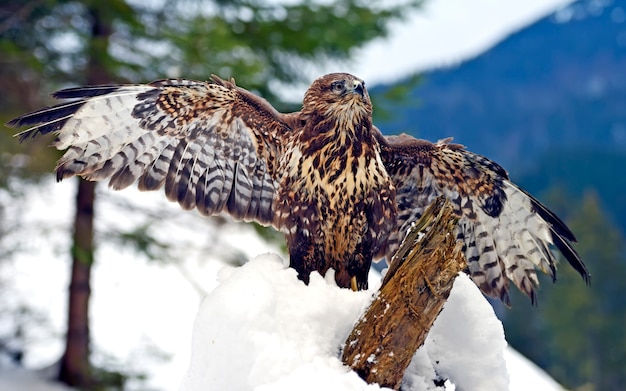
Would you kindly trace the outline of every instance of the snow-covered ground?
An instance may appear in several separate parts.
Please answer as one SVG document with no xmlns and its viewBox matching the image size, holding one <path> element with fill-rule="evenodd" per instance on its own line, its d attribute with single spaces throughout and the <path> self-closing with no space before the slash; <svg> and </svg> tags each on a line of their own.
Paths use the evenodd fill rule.
<svg viewBox="0 0 626 391">
<path fill-rule="evenodd" d="M 378 390 L 378 385 L 368 385 L 339 361 L 339 351 L 354 324 L 371 300 L 376 289 L 357 293 L 336 287 L 332 276 L 313 275 L 309 287 L 297 280 L 295 271 L 286 267 L 280 257 L 271 254 L 257 257 L 240 268 L 225 268 L 220 272 L 219 285 L 203 302 L 195 322 L 190 365 L 181 390 L 186 391 L 213 389 L 244 390 Z M 424 345 L 419 349 L 404 376 L 403 389 L 416 391 L 461 389 L 466 390 L 561 390 L 557 383 L 532 367 L 507 347 L 502 326 L 488 303 L 472 281 L 461 273 L 456 280 L 450 297 L 432 328 Z M 434 380 L 448 380 L 443 387 L 436 386 Z"/>
<path fill-rule="evenodd" d="M 128 347 L 127 357 L 118 349 L 114 349 L 122 362 L 132 355 L 132 347 L 138 345 L 136 330 L 141 330 L 157 344 L 161 327 L 153 325 L 159 311 L 164 318 L 178 318 L 166 323 L 170 333 L 162 337 L 167 341 L 182 335 L 179 346 L 168 346 L 171 354 L 192 353 L 185 368 L 179 367 L 170 373 L 169 386 L 161 389 L 176 389 L 181 382 L 180 391 L 215 389 L 242 390 L 378 390 L 379 386 L 367 384 L 341 363 L 338 357 L 341 345 L 357 319 L 369 303 L 376 288 L 376 278 L 370 291 L 356 293 L 336 286 L 331 276 L 313 275 L 309 286 L 303 285 L 279 255 L 269 254 L 256 257 L 241 267 L 224 266 L 218 271 L 216 288 L 206 296 L 198 310 L 191 340 L 182 341 L 189 337 L 191 317 L 172 313 L 173 306 L 185 307 L 185 291 L 171 291 L 172 303 L 158 296 L 150 306 L 150 297 L 120 301 L 119 295 L 100 291 L 98 296 L 107 295 L 111 307 L 119 307 L 125 321 L 132 310 L 145 321 L 126 330 L 106 327 L 121 321 L 95 316 L 95 340 L 100 346 L 105 339 L 104 328 Z M 430 332 L 425 344 L 416 354 L 405 375 L 403 389 L 416 391 L 427 390 L 455 390 L 455 385 L 464 390 L 561 390 L 558 384 L 506 345 L 502 326 L 490 306 L 470 279 L 461 273 L 457 279 L 449 299 Z M 13 368 L 0 371 L 0 390 L 63 391 L 60 385 L 43 381 L 41 374 Z M 449 379 L 443 387 L 436 387 L 434 379 Z M 153 272 L 148 273 L 148 278 L 163 282 Z M 150 386 L 165 385 L 162 380 L 155 382 Z M 145 273 L 138 273 L 133 276 L 139 279 Z"/>
<path fill-rule="evenodd" d="M 368 386 L 338 360 L 340 347 L 357 319 L 370 301 L 378 283 L 378 276 L 372 276 L 371 291 L 355 293 L 335 286 L 333 278 L 313 276 L 309 287 L 297 280 L 295 271 L 285 266 L 284 256 L 274 255 L 277 249 L 266 246 L 247 226 L 226 226 L 218 235 L 252 260 L 241 267 L 230 266 L 208 253 L 184 252 L 178 255 L 186 261 L 168 264 L 149 262 L 131 251 L 104 244 L 100 247 L 93 277 L 92 322 L 93 343 L 96 361 L 148 374 L 148 381 L 131 383 L 131 389 L 189 390 L 210 389 L 251 390 L 313 389 L 376 390 L 378 386 Z M 524 389 L 561 390 L 559 386 L 546 375 L 507 347 L 501 324 L 490 306 L 470 280 L 461 275 L 425 344 L 418 352 L 405 376 L 404 386 L 412 390 L 435 390 L 435 377 L 449 379 L 445 389 L 482 390 Z M 10 285 L 4 289 L 2 300 L 9 303 L 24 302 L 44 315 L 48 325 L 27 334 L 24 363 L 31 369 L 50 366 L 61 355 L 68 269 L 67 255 L 41 256 L 56 251 L 46 248 L 45 240 L 34 238 L 29 242 L 40 250 L 11 263 L 1 265 L 0 273 Z M 49 185 L 37 194 L 27 194 L 29 205 L 45 207 L 59 223 L 59 229 L 66 227 L 71 219 L 72 182 Z M 41 374 L 6 367 L 0 371 L 0 390 L 60 390 L 59 385 L 41 383 Z M 165 235 L 192 241 L 206 240 L 214 227 L 207 225 L 204 233 L 196 224 L 166 225 Z M 165 202 L 161 193 L 143 194 L 131 190 L 114 194 L 142 205 L 154 203 L 165 211 L 179 207 Z M 108 190 L 101 189 L 99 210 L 102 225 L 113 224 L 124 214 L 126 225 L 131 218 L 103 196 Z M 35 211 L 20 216 L 26 220 L 37 218 Z M 53 232 L 50 237 L 64 236 L 63 232 Z"/>
</svg>

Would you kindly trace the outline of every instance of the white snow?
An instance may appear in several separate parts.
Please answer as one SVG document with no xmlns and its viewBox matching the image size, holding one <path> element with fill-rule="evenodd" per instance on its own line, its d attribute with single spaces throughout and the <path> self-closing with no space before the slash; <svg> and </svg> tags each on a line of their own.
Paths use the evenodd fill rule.
<svg viewBox="0 0 626 391">
<path fill-rule="evenodd" d="M 565 391 L 565 389 L 553 379 L 544 371 L 519 353 L 513 349 L 509 348 L 504 351 L 504 356 L 506 360 L 510 376 L 510 386 L 509 391 L 547 390 L 560 391 Z"/>
<path fill-rule="evenodd" d="M 71 391 L 74 390 L 57 382 L 49 381 L 50 377 L 47 371 L 42 372 L 29 370 L 22 368 L 10 367 L 12 368 L 0 368 L 0 390 L 5 391 Z"/>
<path fill-rule="evenodd" d="M 340 361 L 340 349 L 356 321 L 370 302 L 376 289 L 357 293 L 336 287 L 331 276 L 312 275 L 309 287 L 297 280 L 295 271 L 286 267 L 280 257 L 270 254 L 257 257 L 240 268 L 226 267 L 219 275 L 219 286 L 206 297 L 199 310 L 193 332 L 190 366 L 182 386 L 181 391 L 213 389 L 246 390 L 378 390 L 378 385 L 368 385 Z M 456 280 L 449 299 L 433 327 L 423 347 L 418 350 L 404 377 L 404 389 L 413 391 L 455 389 L 455 384 L 462 390 L 505 390 L 509 388 L 504 332 L 491 307 L 468 277 L 461 273 Z M 536 389 L 556 389 L 553 383 L 537 379 Z M 434 379 L 449 379 L 444 388 L 435 386 Z M 515 380 L 527 385 L 529 380 L 517 376 Z"/>
<path fill-rule="evenodd" d="M 449 298 L 428 335 L 425 347 L 434 366 L 438 373 L 445 378 L 450 378 L 452 382 L 461 386 L 463 390 L 502 390 L 507 388 L 509 381 L 503 352 L 507 345 L 502 324 L 475 284 L 465 274 L 460 273 L 456 280 Z"/>
<path fill-rule="evenodd" d="M 182 390 L 216 389 L 249 390 L 264 386 L 260 389 L 327 389 L 332 386 L 352 389 L 363 384 L 359 377 L 342 366 L 338 356 L 340 346 L 371 296 L 371 292 L 354 292 L 334 286 L 328 274 L 326 280 L 314 273 L 308 287 L 296 278 L 296 271 L 286 267 L 277 255 L 265 255 L 258 257 L 239 268 L 225 268 L 220 275 L 220 285 L 208 295 L 202 304 L 195 323 L 192 341 L 191 363 Z"/>
</svg>

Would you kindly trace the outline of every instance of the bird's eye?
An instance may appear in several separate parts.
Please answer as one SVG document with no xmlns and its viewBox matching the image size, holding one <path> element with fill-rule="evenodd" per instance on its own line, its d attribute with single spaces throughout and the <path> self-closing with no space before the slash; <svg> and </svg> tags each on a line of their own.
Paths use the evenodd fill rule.
<svg viewBox="0 0 626 391">
<path fill-rule="evenodd" d="M 336 81 L 331 84 L 331 90 L 336 93 L 340 93 L 344 91 L 345 87 L 345 83 L 342 81 Z"/>
</svg>

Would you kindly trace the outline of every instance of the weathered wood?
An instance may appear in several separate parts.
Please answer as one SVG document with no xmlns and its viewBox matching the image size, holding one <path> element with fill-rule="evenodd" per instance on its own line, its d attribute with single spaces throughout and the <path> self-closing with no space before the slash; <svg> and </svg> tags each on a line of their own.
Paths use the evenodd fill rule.
<svg viewBox="0 0 626 391">
<path fill-rule="evenodd" d="M 431 327 L 448 297 L 457 274 L 466 267 L 465 259 L 454 234 L 454 229 L 458 220 L 454 214 L 450 205 L 445 199 L 439 197 L 427 210 L 419 221 L 410 231 L 394 257 L 377 296 L 353 329 L 345 344 L 342 357 L 343 362 L 354 370 L 369 383 L 377 383 L 382 386 L 399 389 L 403 375 L 415 352 L 424 342 Z"/>
</svg>

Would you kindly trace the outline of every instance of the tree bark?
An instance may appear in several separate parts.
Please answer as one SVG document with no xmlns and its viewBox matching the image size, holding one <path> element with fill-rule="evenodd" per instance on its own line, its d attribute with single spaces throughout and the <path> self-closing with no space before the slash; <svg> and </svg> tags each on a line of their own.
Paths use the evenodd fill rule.
<svg viewBox="0 0 626 391">
<path fill-rule="evenodd" d="M 89 358 L 90 354 L 89 303 L 91 290 L 90 285 L 91 268 L 93 263 L 93 234 L 95 187 L 95 183 L 79 179 L 76 199 L 76 210 L 73 235 L 71 280 L 69 289 L 68 320 L 65 351 L 61 360 L 59 380 L 69 385 L 85 389 L 93 383 Z"/>
<path fill-rule="evenodd" d="M 416 351 L 423 344 L 430 329 L 448 297 L 453 285 L 454 280 L 460 271 L 466 268 L 466 263 L 459 244 L 453 232 L 458 221 L 448 201 L 440 197 L 426 210 L 423 216 L 411 230 L 395 255 L 377 296 L 353 329 L 345 344 L 342 357 L 343 362 L 354 370 L 368 383 L 377 383 L 381 386 L 399 389 L 404 373 Z"/>
<path fill-rule="evenodd" d="M 68 320 L 65 351 L 61 359 L 58 380 L 68 385 L 82 389 L 92 389 L 95 383 L 90 359 L 90 347 L 89 306 L 91 289 L 90 285 L 91 271 L 94 260 L 94 212 L 96 183 L 79 178 L 76 199 L 76 205 L 72 249 L 72 264 L 68 303 Z M 111 21 L 103 18 L 96 4 L 89 8 L 89 13 L 92 22 L 91 37 L 88 46 L 88 66 L 86 70 L 86 80 L 88 84 L 103 84 L 111 81 L 104 59 L 108 56 L 108 41 L 112 32 Z"/>
</svg>

